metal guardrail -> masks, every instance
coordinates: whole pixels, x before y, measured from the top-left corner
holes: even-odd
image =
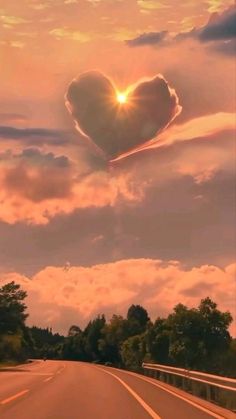
[[[236,379],[196,371],[164,365],[158,364],[143,363],[142,366],[145,375],[155,378],[174,386],[182,389],[192,394],[236,412]]]

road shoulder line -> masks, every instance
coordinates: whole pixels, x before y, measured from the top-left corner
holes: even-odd
[[[95,367],[99,370],[101,370],[107,374],[111,375],[113,377],[121,383],[126,389],[137,401],[150,416],[151,417],[154,419],[161,419],[161,417],[144,401],[133,389],[120,378],[115,375],[115,374],[102,368],[98,367]]]
[[[190,398],[183,396],[185,395],[179,394],[173,387],[173,390],[165,387],[162,383],[151,381],[153,380],[149,378],[129,371],[121,370],[118,369],[119,372],[127,374],[140,379],[141,380],[145,381],[157,387],[162,389],[162,390],[167,392],[189,404],[210,415],[216,419],[226,419],[230,417],[230,413],[234,413],[229,411],[229,415],[225,416],[222,415],[224,414],[219,414],[208,408],[199,403],[189,399]]]

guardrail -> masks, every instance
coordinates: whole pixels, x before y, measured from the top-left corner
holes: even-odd
[[[158,364],[143,363],[142,366],[145,375],[155,378],[174,386],[182,389],[194,395],[205,399],[228,409],[236,412],[236,379],[219,376],[191,370]]]

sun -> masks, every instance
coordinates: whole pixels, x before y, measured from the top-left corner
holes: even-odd
[[[119,91],[117,94],[117,101],[121,104],[125,104],[127,101],[127,95],[125,93],[121,93]]]

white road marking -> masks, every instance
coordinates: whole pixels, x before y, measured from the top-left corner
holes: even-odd
[[[58,370],[56,374],[60,374],[63,370],[64,372],[65,366],[65,364],[63,364],[62,368]]]
[[[225,419],[225,417],[218,414],[212,411],[189,399],[188,399],[174,391],[172,391],[170,390],[158,383],[154,382],[146,377],[130,372],[121,370],[123,371],[120,372],[131,375],[142,380],[147,382],[173,395],[178,398],[179,398],[199,409],[217,419]]]
[[[161,419],[161,418],[137,393],[120,378],[114,374],[109,371],[106,370],[98,367],[98,369],[112,376],[122,384],[126,389],[138,402],[146,411],[153,419]]]
[[[24,390],[8,398],[1,401],[0,404],[3,405],[8,403],[16,399],[17,398],[22,396],[28,392],[29,392],[28,388],[27,390]]]

